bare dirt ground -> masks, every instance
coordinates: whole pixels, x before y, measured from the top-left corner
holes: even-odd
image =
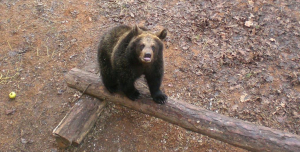
[[[164,53],[165,63],[165,76],[163,81],[165,92],[172,98],[176,98],[219,113],[272,128],[286,131],[300,135],[300,0],[172,0],[168,1],[124,0],[57,1],[39,0],[34,1],[26,0],[0,0],[0,121],[0,143],[1,151],[28,151],[32,152],[83,151],[198,151],[216,152],[233,151],[241,152],[246,151],[199,134],[193,133],[150,116],[110,103],[82,144],[77,147],[71,147],[67,149],[59,149],[52,135],[52,131],[73,105],[80,92],[67,87],[64,81],[64,74],[74,67],[83,68],[87,66],[96,64],[96,50],[101,34],[109,28],[121,24],[132,25],[136,24],[144,26],[153,31],[157,31],[164,27],[168,29],[169,33],[165,43],[166,49]],[[8,94],[13,90],[18,94],[15,100],[8,99]]]

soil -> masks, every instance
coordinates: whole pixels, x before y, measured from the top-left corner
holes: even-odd
[[[166,1],[126,0],[56,1],[38,0],[34,1],[26,0],[0,0],[0,91],[0,143],[1,151],[29,151],[33,152],[82,151],[197,151],[218,152],[231,151],[242,152],[247,151],[202,135],[194,133],[150,116],[110,103],[105,109],[91,131],[79,146],[59,149],[51,132],[75,103],[81,93],[66,86],[64,76],[70,69],[75,67],[97,72],[96,63],[96,52],[101,34],[114,26],[121,24],[133,25],[137,24],[145,27],[153,31],[160,31],[163,27],[168,29],[168,36],[164,42],[166,48],[164,52],[165,66],[165,74],[163,82],[165,92],[171,98],[176,98],[221,114],[268,127],[285,131],[300,135],[300,0],[266,0],[262,1],[248,0],[174,0]],[[15,91],[18,96],[14,99],[10,99],[8,95],[11,91]]]

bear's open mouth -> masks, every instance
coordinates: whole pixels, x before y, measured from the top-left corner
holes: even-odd
[[[145,54],[143,59],[145,60],[143,61],[150,62],[151,60],[151,54]]]

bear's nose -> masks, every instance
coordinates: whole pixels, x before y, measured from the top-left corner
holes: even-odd
[[[144,58],[151,58],[152,54],[151,56],[151,53],[145,53]]]

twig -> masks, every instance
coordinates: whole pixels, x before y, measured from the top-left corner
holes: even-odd
[[[91,84],[90,82],[88,85],[79,98],[79,100],[82,96],[84,94]]]
[[[47,45],[45,45],[45,46],[47,50],[47,55],[49,58],[49,49]],[[47,36],[46,43],[48,43],[49,36],[48,38]]]
[[[52,59],[55,53],[55,48],[52,53],[51,57]]]
[[[2,84],[6,82],[6,80],[15,78],[18,74],[19,76],[19,69],[17,69],[17,72],[12,76],[8,76],[10,71],[8,69],[8,71],[5,77],[4,78],[2,74],[1,73],[0,80],[0,84]]]
[[[49,56],[49,50],[47,46],[46,45],[47,52],[47,56]]]
[[[9,46],[11,51],[12,51],[12,48],[9,42],[7,40],[7,42]]]
[[[87,89],[88,89],[91,84],[92,83],[89,83],[83,92],[79,97],[77,100],[76,98],[71,102],[74,103],[76,101],[80,100],[83,95],[83,93],[84,95]]]

